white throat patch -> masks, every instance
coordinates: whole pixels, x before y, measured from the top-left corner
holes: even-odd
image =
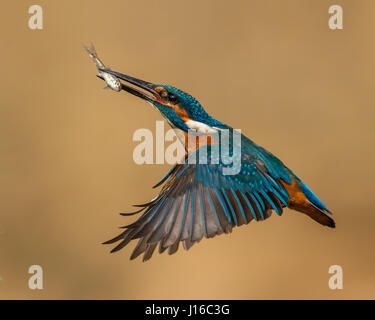
[[[185,122],[186,126],[190,129],[195,130],[199,133],[207,133],[205,134],[212,133],[216,133],[217,131],[217,129],[213,127],[211,127],[201,122],[193,120],[189,120]]]

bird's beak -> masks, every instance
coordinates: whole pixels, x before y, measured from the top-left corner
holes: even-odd
[[[162,100],[158,92],[153,89],[154,85],[152,83],[145,81],[126,75],[107,69],[104,69],[100,71],[102,71],[117,77],[118,78],[134,85],[152,94],[152,96],[145,93],[135,88],[122,83],[122,90],[126,91],[145,100],[149,102],[154,103],[158,100]]]

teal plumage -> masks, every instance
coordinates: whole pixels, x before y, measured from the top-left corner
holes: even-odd
[[[141,216],[135,222],[124,227],[124,231],[118,236],[106,242],[108,244],[119,242],[112,252],[118,251],[132,240],[139,240],[131,256],[131,260],[143,253],[143,260],[149,260],[158,244],[160,253],[168,249],[169,254],[175,253],[178,249],[180,241],[188,249],[203,238],[211,238],[217,235],[231,232],[234,227],[250,223],[252,220],[262,221],[270,217],[273,211],[282,216],[283,209],[287,207],[301,212],[323,225],[334,227],[336,223],[327,215],[331,212],[294,173],[272,154],[243,135],[237,140],[233,138],[237,132],[229,126],[211,117],[194,97],[174,87],[165,85],[156,85],[112,71],[106,70],[110,74],[148,91],[151,96],[123,83],[122,89],[150,102],[159,110],[172,126],[183,131],[187,137],[192,134],[189,130],[191,123],[200,128],[194,135],[204,135],[207,128],[217,133],[219,152],[214,152],[215,144],[199,145],[192,151],[188,149],[185,161],[175,165],[154,187],[163,186],[155,199],[143,205],[137,205],[142,208],[135,212],[122,215],[130,215],[142,212]],[[240,166],[236,174],[224,174],[223,169],[231,166],[218,157],[223,147],[221,135],[225,132],[229,132],[229,154],[239,160]],[[197,160],[202,153],[207,158],[205,163],[190,160]]]

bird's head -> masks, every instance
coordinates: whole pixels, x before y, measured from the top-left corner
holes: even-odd
[[[102,70],[112,75],[133,85],[132,86],[122,83],[122,90],[126,91],[150,103],[158,109],[172,126],[187,132],[190,128],[201,133],[213,133],[219,128],[223,128],[225,125],[211,117],[203,108],[197,100],[189,94],[177,88],[167,85],[155,84],[126,75],[110,70]]]

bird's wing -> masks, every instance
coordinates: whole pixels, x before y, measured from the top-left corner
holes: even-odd
[[[143,261],[148,260],[152,255],[158,243],[160,253],[167,249],[170,255],[178,250],[179,244],[182,240],[185,250],[189,249],[195,242],[199,242],[203,237],[210,238],[223,233],[230,233],[233,227],[248,223],[252,220],[264,220],[270,216],[272,209],[280,216],[283,207],[287,206],[289,195],[278,179],[271,175],[269,171],[276,170],[267,165],[258,156],[243,154],[241,170],[237,175],[223,175],[221,164],[178,164],[171,169],[158,185],[163,184],[162,189],[156,198],[147,204],[141,205],[143,213],[139,219],[133,223],[124,227],[125,231],[105,244],[120,242],[111,252],[118,251],[134,239],[140,239],[131,256],[131,260],[144,253]]]

